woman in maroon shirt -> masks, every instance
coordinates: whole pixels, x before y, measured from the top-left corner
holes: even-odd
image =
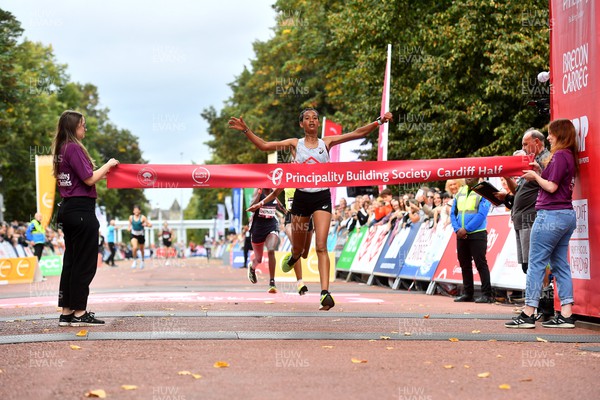
[[[541,323],[544,328],[575,328],[571,307],[574,302],[571,269],[567,257],[570,238],[576,227],[576,216],[572,204],[572,197],[578,166],[578,151],[575,127],[569,119],[560,119],[551,122],[549,126],[548,139],[551,146],[551,155],[543,172],[539,173],[539,165],[532,163],[535,170],[525,171],[522,177],[530,181],[536,180],[540,187],[535,207],[537,215],[530,234],[529,266],[527,272],[525,307],[520,315],[504,325],[508,328],[535,328],[534,310],[538,307],[546,268],[549,263],[556,280],[557,289],[561,305],[561,309],[552,320]]]
[[[58,306],[63,308],[59,321],[59,326],[91,326],[104,324],[104,322],[95,318],[94,313],[86,311],[90,284],[96,272],[97,266],[97,252],[99,224],[95,214],[95,201],[97,197],[95,183],[105,178],[110,169],[120,163],[115,159],[111,159],[101,167],[95,170],[95,165],[82,141],[85,137],[86,128],[85,119],[81,113],[67,110],[60,116],[52,146],[54,173],[62,200],[59,204],[57,219],[59,226],[64,232],[65,248],[59,292]]]

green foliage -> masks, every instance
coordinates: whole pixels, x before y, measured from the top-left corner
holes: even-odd
[[[71,82],[66,72],[67,66],[56,61],[51,47],[25,40],[19,41],[23,32],[19,23],[11,13],[0,9],[0,130],[2,134],[0,145],[0,175],[2,179],[0,189],[5,201],[5,219],[29,221],[36,210],[35,187],[35,155],[50,155],[52,141],[59,116],[65,109],[75,109],[85,114],[88,130],[84,143],[99,166],[110,158],[114,157],[125,163],[144,163],[137,138],[128,131],[116,128],[108,119],[108,109],[101,109],[98,91],[95,85]],[[128,215],[134,203],[146,203],[142,190],[107,190],[105,181],[101,181],[97,186],[99,204],[104,205],[111,216]]]
[[[491,0],[440,1],[376,0],[349,1],[279,0],[273,7],[279,12],[271,40],[254,43],[255,57],[231,84],[232,94],[219,114],[212,107],[202,112],[213,138],[209,143],[215,163],[264,162],[266,158],[241,133],[227,129],[228,117],[242,115],[254,132],[266,140],[277,140],[301,135],[297,125],[297,115],[306,106],[316,107],[323,115],[343,125],[346,132],[374,119],[379,113],[387,45],[392,44],[390,108],[396,119],[390,126],[388,159],[430,159],[511,154],[519,145],[522,132],[531,126],[541,128],[548,120],[527,104],[542,88],[535,80],[537,73],[548,68],[549,50],[548,1],[503,2]],[[376,145],[362,157],[367,160],[376,160]],[[378,139],[373,133],[365,140],[373,145]]]

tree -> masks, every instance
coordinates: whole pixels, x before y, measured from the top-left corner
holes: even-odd
[[[98,165],[117,155],[121,162],[139,163],[143,162],[137,138],[128,131],[119,129],[110,123],[107,109],[99,107],[100,102],[97,88],[91,83],[82,84],[71,82],[67,72],[67,66],[56,61],[51,47],[25,40],[18,42],[23,32],[18,21],[10,13],[0,9],[0,129],[2,133],[0,168],[1,183],[0,192],[4,195],[6,212],[5,219],[30,220],[36,209],[35,171],[34,162],[36,155],[50,155],[52,141],[59,115],[66,109],[80,110],[86,117],[88,131],[85,145]],[[105,181],[97,185],[100,205],[105,205],[108,211],[114,215],[124,211],[129,212],[134,203],[145,203],[146,199],[141,190],[107,191]]]

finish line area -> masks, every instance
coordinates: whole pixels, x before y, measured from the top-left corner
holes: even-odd
[[[59,276],[50,276],[43,282],[3,286],[0,295],[0,349],[2,356],[0,380],[10,376],[20,382],[35,374],[38,385],[30,385],[16,393],[12,385],[5,385],[4,398],[46,398],[48,387],[65,398],[81,398],[88,389],[103,389],[113,398],[163,398],[156,395],[157,390],[178,392],[182,398],[224,398],[213,395],[223,391],[229,398],[275,398],[303,385],[310,397],[318,397],[325,391],[352,398],[365,389],[365,382],[371,382],[369,392],[377,398],[396,398],[410,387],[423,387],[434,398],[448,398],[448,388],[456,388],[461,398],[473,398],[482,391],[500,395],[493,398],[510,398],[515,390],[541,390],[547,386],[547,367],[556,366],[576,387],[580,399],[600,391],[596,380],[600,341],[599,332],[579,326],[568,330],[507,330],[503,324],[514,315],[519,306],[506,304],[454,303],[452,298],[337,279],[330,284],[337,306],[329,311],[319,311],[319,283],[307,281],[308,295],[298,296],[292,282],[277,282],[278,294],[267,294],[268,282],[262,274],[254,286],[247,279],[245,270],[224,265],[220,260],[180,259],[168,266],[160,260],[147,260],[144,270],[131,269],[131,261],[117,261],[117,268],[100,267],[92,284],[88,308],[107,324],[99,327],[58,327],[57,299]],[[55,385],[83,371],[89,371],[71,385]],[[266,368],[273,385],[254,384],[265,378]],[[507,383],[514,391],[505,393],[497,387]],[[555,398],[567,398],[566,388],[555,393]],[[121,389],[127,383],[139,388],[130,392]],[[490,373],[488,380],[477,377],[480,373]]]

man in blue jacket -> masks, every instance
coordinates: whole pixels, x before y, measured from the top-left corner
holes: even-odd
[[[479,178],[466,178],[466,184],[459,189],[454,199],[450,216],[452,225],[457,237],[457,250],[458,260],[462,271],[464,290],[464,294],[456,298],[454,302],[464,302],[489,303],[493,302],[489,270],[486,257],[487,247],[487,215],[492,203],[470,189],[479,182]],[[481,282],[482,296],[474,300],[474,285],[472,264],[474,260]]]
[[[26,233],[26,239],[33,245],[34,251],[34,255],[38,258],[38,262],[42,255],[44,246],[46,241],[45,230],[41,225],[42,215],[40,212],[37,212],[34,217],[34,218],[28,226]]]

